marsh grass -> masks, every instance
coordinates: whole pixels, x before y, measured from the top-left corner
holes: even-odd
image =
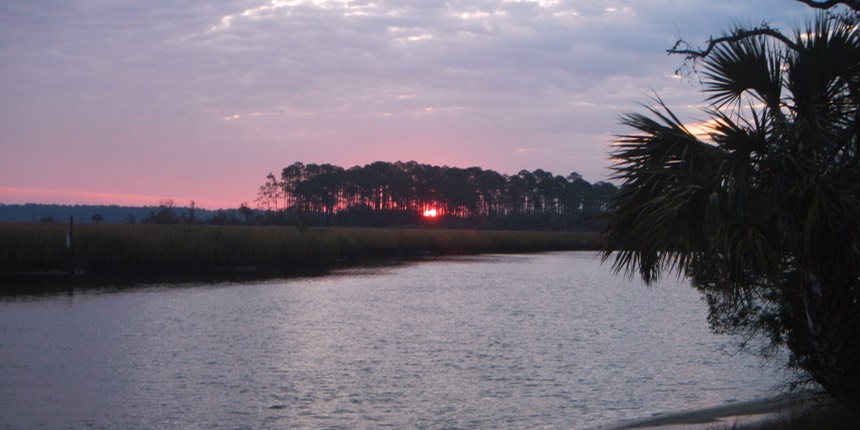
[[[74,227],[73,247],[71,251],[66,249],[67,224],[0,224],[0,272],[13,273],[73,270],[97,273],[116,273],[142,271],[170,271],[249,268],[276,271],[329,267],[341,263],[353,263],[382,258],[400,258],[427,255],[528,252],[585,249],[592,247],[593,235],[588,233],[455,230],[423,229],[314,228],[303,231],[293,227],[251,226],[108,224],[81,224]]]

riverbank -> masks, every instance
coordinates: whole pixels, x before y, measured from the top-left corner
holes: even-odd
[[[45,275],[61,273],[116,274],[151,273],[174,273],[196,274],[216,272],[244,272],[288,273],[325,270],[335,267],[383,259],[399,259],[430,255],[456,255],[486,253],[511,253],[594,249],[595,233],[567,232],[502,231],[422,229],[349,228],[312,228],[244,226],[110,224],[76,224],[70,237],[68,224],[21,224],[9,223],[0,225],[0,274],[22,276]]]
[[[603,430],[788,430],[814,428],[837,430],[855,428],[856,423],[826,395],[813,393],[797,393],[790,395],[782,395],[726,404],[709,408],[656,415],[652,417],[628,421],[611,426],[599,428]]]

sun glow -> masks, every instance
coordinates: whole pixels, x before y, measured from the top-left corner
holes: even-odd
[[[699,140],[709,140],[711,134],[716,128],[719,125],[718,122],[712,119],[703,122],[699,122],[687,124],[684,124],[685,128]]]
[[[432,208],[428,209],[423,212],[423,216],[429,218],[433,218],[437,217],[438,214],[436,209],[435,208]]]

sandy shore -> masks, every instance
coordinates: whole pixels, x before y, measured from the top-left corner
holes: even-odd
[[[747,428],[763,421],[777,417],[781,415],[821,405],[827,399],[820,395],[808,393],[783,395],[741,402],[735,402],[709,408],[666,414],[661,414],[646,418],[628,421],[609,426],[599,427],[599,429],[614,430],[650,429],[655,430],[678,430],[682,429],[699,430],[736,426],[740,429]]]

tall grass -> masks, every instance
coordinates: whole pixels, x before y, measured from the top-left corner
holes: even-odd
[[[95,224],[75,225],[72,251],[66,250],[66,224],[0,224],[0,272],[32,272],[73,269],[98,273],[115,273],[139,271],[179,271],[192,269],[252,268],[283,271],[330,266],[339,262],[359,262],[370,259],[425,255],[522,252],[581,249],[591,248],[594,236],[587,233],[487,231],[461,230],[335,228],[299,230],[291,227],[187,225]]]

